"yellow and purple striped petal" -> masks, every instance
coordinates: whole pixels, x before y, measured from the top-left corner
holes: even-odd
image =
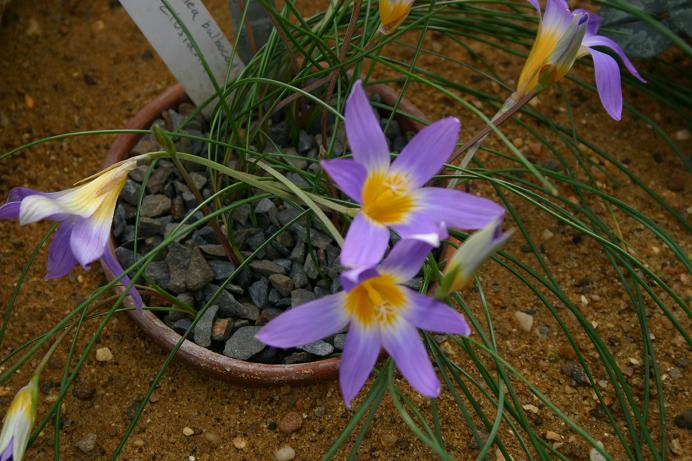
[[[0,460],[5,461],[21,461],[26,450],[33,425],[35,421],[38,402],[38,376],[33,376],[29,383],[18,391],[13,400],[5,416],[2,431],[0,434]]]
[[[381,25],[379,29],[381,33],[388,34],[392,32],[405,20],[409,13],[414,2],[414,0],[379,0],[379,12]]]

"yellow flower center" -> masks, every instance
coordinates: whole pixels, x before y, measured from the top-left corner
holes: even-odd
[[[416,206],[415,201],[410,192],[409,181],[404,175],[396,173],[390,174],[383,172],[371,172],[368,177],[362,190],[363,212],[372,220],[381,225],[390,225],[403,223],[409,214]]]
[[[402,288],[397,285],[393,276],[388,274],[383,274],[366,280],[347,293],[345,305],[348,314],[362,326],[368,327],[374,324],[385,325],[392,325],[406,304],[406,297]]]

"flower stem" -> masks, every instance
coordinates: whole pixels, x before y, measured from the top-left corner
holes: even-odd
[[[159,143],[163,146],[177,168],[186,184],[200,204],[204,202],[204,198],[197,187],[179,158],[177,150],[171,140],[159,126],[155,124],[152,129],[152,133]],[[242,258],[237,248],[232,244],[224,233],[216,220],[212,219],[209,224],[220,241],[229,260],[238,267],[242,262]],[[207,206],[203,206],[202,211],[206,216],[210,211]]]
[[[72,328],[73,327],[66,327],[60,334],[43,357],[34,371],[33,376],[38,377],[41,373],[57,348],[57,347]]]

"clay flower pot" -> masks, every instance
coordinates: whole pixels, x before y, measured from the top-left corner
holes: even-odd
[[[189,340],[185,340],[176,354],[176,358],[202,373],[236,384],[254,385],[258,386],[271,385],[309,383],[334,379],[338,376],[339,358],[331,358],[305,363],[285,365],[281,364],[266,364],[234,359],[202,347]],[[166,90],[154,100],[142,108],[127,124],[128,129],[149,129],[150,125],[165,109],[174,108],[186,100],[186,95],[181,85],[174,85]],[[150,311],[145,310],[141,312],[131,311],[130,316],[142,329],[148,335],[166,351],[172,350],[182,337]],[[108,166],[125,158],[143,135],[129,133],[117,135],[105,159],[103,167]],[[378,95],[385,104],[393,106],[398,98],[397,91],[383,85],[368,85],[367,90]],[[422,120],[426,119],[421,111],[404,98],[399,103],[400,111]],[[406,117],[400,116],[397,121],[406,131],[418,131],[424,126]],[[134,306],[129,298],[124,303],[129,307]],[[111,279],[112,275],[104,268],[107,277]],[[111,239],[110,250],[114,248]]]

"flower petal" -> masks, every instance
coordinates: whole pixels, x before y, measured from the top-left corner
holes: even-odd
[[[102,256],[102,261],[111,273],[113,277],[119,277],[124,271],[124,270],[114,254],[111,248],[106,248]],[[144,305],[143,300],[137,289],[133,286],[129,291],[129,294],[133,300],[136,308],[141,311]],[[123,275],[118,282],[124,287],[130,284],[131,279],[127,275]]]
[[[14,220],[19,218],[19,214],[21,202],[19,201],[9,201],[1,206],[0,207],[0,220]]]
[[[547,0],[545,9],[541,25],[541,32],[558,32],[567,28],[572,19],[572,14],[566,1],[567,0]]]
[[[594,62],[596,84],[600,99],[605,109],[612,118],[616,120],[620,120],[622,111],[622,94],[620,74],[618,65],[614,58],[600,51],[589,49]]]
[[[355,216],[348,230],[345,240],[340,259],[342,265],[350,268],[357,268],[363,266],[373,266],[380,262],[386,250],[387,244],[389,240],[389,232],[386,227],[377,224],[371,221],[365,214],[361,212]]]
[[[259,340],[274,347],[289,348],[304,345],[325,337],[335,334],[344,329],[348,322],[348,318],[344,306],[345,295],[343,292],[326,296],[291,309],[285,312],[272,320],[255,335]]]
[[[423,295],[407,288],[404,288],[410,301],[410,308],[406,310],[405,317],[413,325],[418,328],[437,333],[457,334],[466,336],[470,335],[471,331],[470,327],[461,314],[449,306],[434,299],[428,296]]]
[[[111,225],[111,221],[106,222],[98,221],[88,218],[77,218],[70,236],[70,245],[72,252],[81,265],[85,267],[92,262],[102,257],[110,233]]]
[[[379,120],[370,104],[359,80],[354,85],[350,96],[346,104],[345,115],[345,130],[352,153],[354,159],[369,171],[377,169],[386,169],[389,164],[389,150],[385,136],[380,126]]]
[[[607,37],[598,35],[595,35],[586,37],[582,45],[587,47],[600,46],[607,47],[614,51],[621,59],[624,65],[631,74],[640,81],[645,83],[646,81],[639,73],[622,49],[615,41]]]
[[[379,275],[378,271],[373,266],[362,266],[342,272],[339,279],[341,285],[345,291],[350,291],[362,282],[368,279]]]
[[[419,241],[433,247],[438,247],[441,241],[448,237],[447,228],[444,222],[431,220],[424,212],[424,209],[410,214],[405,224],[396,225],[391,227],[401,236],[402,239]]]
[[[69,220],[62,223],[54,235],[49,248],[46,269],[45,280],[62,277],[70,273],[77,263],[77,261],[70,247],[70,237],[73,227],[73,221]]]
[[[541,12],[541,8],[539,3],[538,0],[528,0],[531,5],[536,9],[540,16]]]
[[[402,374],[409,382],[413,388],[423,395],[430,397],[438,397],[440,390],[440,385],[420,336],[416,328],[401,317],[394,325],[382,329],[382,343],[387,352],[391,355]]]
[[[414,277],[420,270],[428,255],[434,246],[420,240],[404,239],[395,244],[380,266],[381,272],[390,273],[396,277],[398,283],[403,283]]]
[[[422,206],[411,215],[417,214],[421,217],[435,223],[445,223],[448,228],[479,229],[503,215],[505,211],[503,207],[491,200],[453,189],[426,187],[416,191],[418,201]]]
[[[573,11],[574,14],[581,14],[587,16],[587,26],[585,38],[584,42],[590,37],[598,33],[602,20],[600,16],[588,10],[578,8]]]
[[[46,218],[51,218],[57,215],[73,215],[87,217],[91,215],[100,205],[103,199],[103,195],[95,197],[86,193],[80,187],[51,194],[29,195],[23,199],[20,206],[19,220],[21,224],[27,224],[36,222]]]
[[[460,127],[460,123],[458,119],[451,117],[440,120],[426,127],[417,133],[405,147],[391,165],[390,172],[396,171],[406,175],[411,179],[411,188],[421,187],[441,169],[452,153],[458,138]]]
[[[379,335],[379,331],[375,328],[363,328],[356,323],[352,322],[345,339],[344,349],[339,367],[339,378],[340,386],[345,405],[350,409],[351,403],[362,387],[370,374],[376,362],[381,346]]]
[[[333,159],[335,160],[322,161],[321,166],[342,191],[357,203],[362,204],[361,195],[364,183],[367,176],[367,170],[361,164],[349,159]]]

